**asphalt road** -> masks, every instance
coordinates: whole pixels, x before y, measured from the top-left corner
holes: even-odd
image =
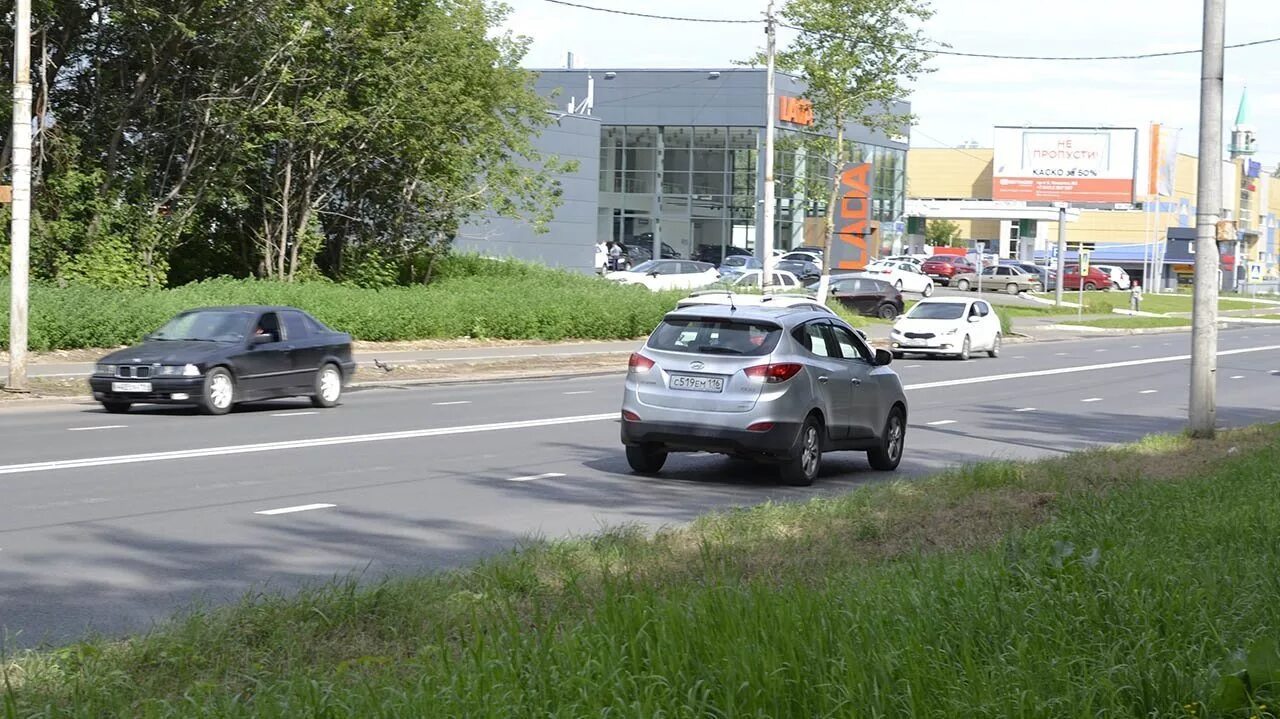
[[[1,411],[0,423],[0,623],[11,647],[69,640],[92,630],[114,634],[141,628],[195,602],[226,602],[253,590],[282,590],[353,573],[370,579],[399,570],[452,567],[510,546],[527,536],[564,536],[633,521],[652,526],[686,521],[709,509],[817,496],[896,476],[870,471],[862,454],[828,454],[819,484],[803,489],[778,486],[769,470],[711,455],[674,456],[660,479],[631,476],[616,435],[621,377],[611,377],[354,392],[335,410],[315,410],[300,402],[263,403],[217,419],[163,408],[113,416],[83,406]],[[911,417],[906,460],[898,475],[918,475],[971,460],[1038,457],[1183,428],[1189,370],[1187,333],[1007,345],[1001,358],[965,362],[908,358],[894,363],[908,387]],[[1224,330],[1219,365],[1219,419],[1223,426],[1280,420],[1280,327]]]

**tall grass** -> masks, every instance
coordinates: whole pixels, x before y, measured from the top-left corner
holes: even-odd
[[[735,511],[652,537],[622,529],[588,540],[538,545],[459,575],[394,581],[365,589],[346,582],[290,599],[258,600],[123,643],[92,643],[20,657],[9,667],[6,716],[436,717],[987,717],[1274,716],[1259,706],[1273,695],[1264,685],[1280,616],[1280,547],[1275,540],[1280,426],[1232,433],[1210,443],[1172,437],[1030,465],[1002,463],[958,470],[930,480],[875,486],[835,499]]]
[[[166,290],[106,290],[87,287],[34,286],[30,303],[30,348],[38,350],[109,347],[133,343],[181,310],[210,305],[259,304],[296,306],[314,314],[318,319],[361,340],[378,341],[464,338],[544,340],[629,338],[648,334],[682,294],[654,293],[638,287],[622,287],[600,279],[518,263],[462,257],[443,262],[438,280],[427,286],[373,290],[323,282],[293,283],[222,279],[201,282]],[[0,339],[8,340],[7,303],[0,319]]]

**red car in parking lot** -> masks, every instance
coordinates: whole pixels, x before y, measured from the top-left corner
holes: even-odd
[[[956,255],[935,255],[924,262],[921,267],[921,272],[933,279],[935,283],[945,286],[949,286],[955,274],[969,272],[976,272],[975,266],[964,256]]]
[[[1067,265],[1064,272],[1063,285],[1064,290],[1079,290],[1083,287],[1084,291],[1107,290],[1112,289],[1112,279],[1108,273],[1093,266],[1082,276],[1077,265]]]

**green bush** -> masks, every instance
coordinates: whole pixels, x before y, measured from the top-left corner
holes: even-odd
[[[33,284],[30,302],[30,348],[37,351],[118,346],[133,343],[177,313],[194,307],[242,304],[288,305],[306,310],[330,326],[367,341],[472,338],[515,340],[619,339],[647,335],[683,293],[654,293],[639,287],[622,287],[601,279],[519,263],[463,257],[442,261],[439,279],[428,286],[366,289],[326,282],[286,283],[252,280],[213,279],[166,290],[109,290],[80,285],[62,287]],[[7,301],[0,320],[0,341],[8,342]],[[8,286],[0,286],[0,294],[8,296]]]

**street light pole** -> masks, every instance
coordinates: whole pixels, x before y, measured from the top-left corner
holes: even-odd
[[[1216,400],[1217,305],[1218,301],[1219,257],[1217,242],[1218,223],[1222,200],[1222,109],[1224,72],[1225,0],[1204,0],[1201,93],[1197,195],[1197,220],[1192,329],[1191,374],[1189,405],[1189,432],[1193,438],[1211,438],[1215,435]]]
[[[12,139],[13,153],[11,225],[11,257],[10,280],[11,288],[8,380],[5,389],[14,392],[25,392],[27,388],[28,298],[29,246],[31,186],[31,118],[32,90],[30,82],[30,40],[31,0],[16,0],[14,19],[14,74]]]
[[[1057,260],[1056,266],[1055,297],[1057,306],[1062,307],[1064,294],[1064,270],[1066,255],[1066,236],[1067,204],[1063,202],[1057,203],[1058,215]]]
[[[775,79],[776,49],[776,21],[774,13],[774,1],[770,0],[767,11],[767,39],[766,122],[765,133],[763,195],[761,245],[762,261],[761,284],[762,288],[770,282],[774,265],[773,257],[775,214],[776,209],[774,168],[775,164],[774,152],[777,118],[776,83]]]

